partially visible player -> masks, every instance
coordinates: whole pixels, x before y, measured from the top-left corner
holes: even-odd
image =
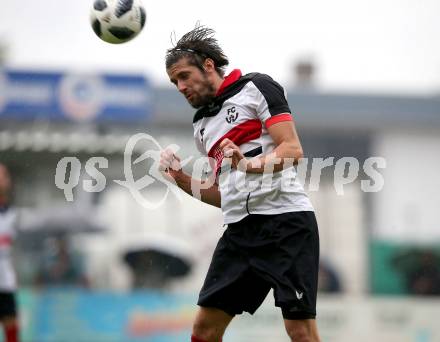
[[[19,326],[17,316],[17,309],[15,299],[16,285],[16,278],[11,259],[11,253],[12,243],[15,235],[16,213],[10,205],[10,199],[12,184],[10,174],[6,166],[0,163],[0,320],[3,327],[6,342],[15,342],[19,341]]]

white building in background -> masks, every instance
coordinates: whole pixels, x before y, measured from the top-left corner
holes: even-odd
[[[84,203],[95,208],[106,230],[103,235],[75,235],[75,244],[90,256],[88,266],[92,282],[97,287],[130,288],[130,273],[122,258],[125,251],[136,246],[172,242],[172,247],[194,263],[193,272],[178,284],[190,290],[198,288],[217,239],[223,231],[220,211],[191,199],[184,194],[181,202],[171,192],[165,204],[156,210],[149,210],[136,203],[128,190],[112,181],[124,179],[124,152],[126,140],[135,133],[149,133],[163,146],[174,143],[181,147],[180,154],[183,158],[197,154],[192,138],[192,109],[174,89],[145,89],[146,97],[139,90],[142,79],[125,85],[137,90],[131,93],[119,83],[119,89],[107,78],[85,82],[70,87],[77,98],[64,95],[64,104],[69,110],[69,116],[61,118],[65,106],[45,113],[42,103],[54,98],[53,88],[38,89],[36,81],[44,77],[34,72],[31,86],[22,96],[16,83],[1,82],[8,89],[0,110],[0,161],[10,164],[16,183],[16,202],[19,206],[45,208],[61,203],[69,207]],[[322,256],[334,266],[346,291],[355,294],[366,293],[369,288],[369,240],[373,238],[417,242],[440,243],[437,214],[440,201],[440,182],[438,178],[440,142],[440,97],[333,94],[291,89],[288,96],[306,156],[310,161],[305,184],[315,206],[320,227]],[[67,204],[63,192],[55,186],[54,180],[57,163],[65,156],[77,157],[81,164],[81,180],[90,179],[83,167],[91,157],[106,157],[109,167],[100,169],[107,181],[105,190],[90,196],[81,197],[81,181],[74,193],[77,202]],[[335,163],[345,157],[355,157],[360,163],[359,177],[343,187],[344,195],[338,195],[335,185]],[[373,156],[385,158],[387,168],[376,168],[383,177],[384,185],[380,191],[369,193],[361,191],[361,180],[372,180],[362,169],[366,159]],[[310,170],[313,158],[332,158],[332,166],[323,168],[318,189],[310,185]],[[136,179],[143,176],[150,165],[146,162],[132,168]],[[72,119],[72,114],[88,105],[91,118]],[[154,185],[145,196],[162,196],[164,189],[159,185]],[[119,104],[116,100],[119,93],[132,96],[132,100]],[[134,111],[144,105],[152,109],[149,116]],[[104,99],[110,107],[105,117],[100,117]],[[130,117],[123,112],[134,103],[138,104]],[[107,96],[100,102],[90,96]],[[22,103],[26,98],[31,104],[27,107]],[[142,154],[142,147],[136,153]]]

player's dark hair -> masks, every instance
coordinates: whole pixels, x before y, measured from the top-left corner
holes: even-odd
[[[183,35],[173,48],[167,50],[166,57],[166,69],[170,68],[173,64],[177,63],[181,58],[187,58],[189,63],[199,68],[204,73],[203,64],[208,57],[214,61],[215,68],[219,75],[223,77],[225,72],[225,68],[229,63],[228,59],[219,45],[217,40],[213,37],[216,32],[212,29],[198,25],[197,27],[184,35]]]

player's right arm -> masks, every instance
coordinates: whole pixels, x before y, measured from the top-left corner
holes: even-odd
[[[182,168],[180,164],[180,159],[169,150],[165,150],[161,152],[160,159],[160,169],[164,176],[175,182],[177,186],[190,195],[202,201],[203,202],[221,208],[221,195],[217,184],[208,180],[207,181],[203,181],[195,179],[183,172]]]
[[[219,189],[217,184],[214,184],[208,187],[209,182],[204,182],[195,179],[186,174],[182,170],[176,171],[172,170],[172,176],[170,171],[167,172],[174,178],[177,185],[183,190],[190,195],[197,198],[205,203],[221,208],[221,197]]]

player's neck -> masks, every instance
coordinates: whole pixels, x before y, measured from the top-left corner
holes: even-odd
[[[222,77],[218,74],[216,72],[215,78],[214,76],[213,82],[214,94],[217,94],[220,88],[224,81],[224,77]]]

